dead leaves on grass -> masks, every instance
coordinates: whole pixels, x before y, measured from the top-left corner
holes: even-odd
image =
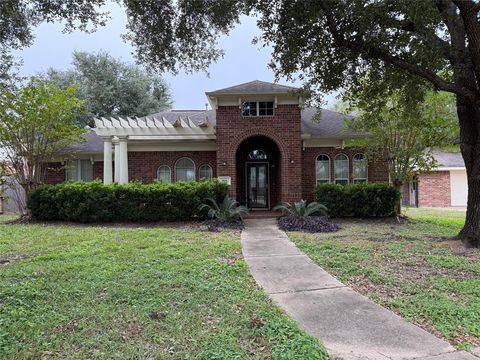
[[[0,256],[0,267],[6,266],[16,261],[25,260],[30,258],[32,256],[20,255],[8,255],[6,256]]]
[[[74,332],[78,329],[80,322],[80,320],[76,319],[71,319],[73,320],[69,320],[66,324],[62,325],[58,325],[55,329],[54,332],[58,334],[69,334]]]
[[[222,263],[224,263],[230,266],[232,266],[236,264],[239,260],[243,259],[243,257],[241,253],[233,253],[226,256],[218,257],[217,260]]]

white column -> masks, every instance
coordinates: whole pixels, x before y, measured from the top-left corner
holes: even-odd
[[[111,184],[113,179],[112,178],[112,138],[110,137],[105,137],[104,140],[104,161],[103,178],[104,184]]]
[[[120,157],[120,145],[118,139],[115,139],[114,144],[114,181],[118,183],[119,181],[120,183],[120,170],[121,164]]]
[[[128,182],[128,154],[127,141],[127,137],[119,137],[119,141],[120,163],[120,170],[119,183],[122,184],[127,184]]]

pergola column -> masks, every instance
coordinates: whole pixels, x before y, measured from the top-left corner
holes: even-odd
[[[108,137],[103,137],[104,143],[104,159],[103,178],[104,184],[111,184],[113,180],[112,167],[112,137],[110,136]]]
[[[122,184],[127,184],[128,182],[128,156],[127,137],[125,136],[120,137],[119,135],[119,157],[120,157],[119,161],[120,165],[119,178],[119,183]]]
[[[120,146],[118,138],[115,138],[114,141],[114,181],[118,183],[120,182]]]

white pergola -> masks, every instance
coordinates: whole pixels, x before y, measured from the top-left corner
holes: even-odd
[[[138,140],[157,140],[161,141],[182,140],[216,140],[215,129],[207,119],[199,124],[194,123],[189,117],[184,118],[178,117],[173,123],[169,121],[164,117],[126,118],[113,118],[107,119],[102,117],[94,119],[95,123],[94,131],[104,140],[104,183],[108,184],[113,182],[113,181],[124,184],[128,183],[128,142]],[[115,174],[112,173],[112,154],[114,154]],[[114,152],[112,148],[113,143]]]

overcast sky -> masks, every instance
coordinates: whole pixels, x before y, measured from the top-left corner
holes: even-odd
[[[240,25],[228,36],[220,39],[220,47],[225,50],[225,57],[209,68],[209,78],[204,72],[191,74],[180,73],[177,77],[168,73],[164,75],[171,88],[174,101],[174,109],[204,109],[206,101],[205,92],[253,80],[273,81],[274,77],[272,72],[267,66],[270,59],[271,48],[262,48],[257,45],[252,45],[251,41],[259,32],[254,19],[245,17]],[[77,32],[69,34],[62,34],[62,24],[43,24],[35,30],[36,37],[33,46],[16,53],[23,61],[24,65],[20,71],[25,75],[32,75],[44,71],[50,67],[65,69],[71,66],[71,55],[74,50],[94,52],[101,50],[107,51],[113,56],[130,62],[134,62],[132,46],[121,39],[120,35],[126,32],[126,17],[124,11],[116,4],[109,4],[109,9],[112,18],[105,27],[101,28],[92,34]],[[334,96],[329,96],[325,98],[331,104]],[[280,82],[289,85],[300,86],[301,83],[288,83]]]

